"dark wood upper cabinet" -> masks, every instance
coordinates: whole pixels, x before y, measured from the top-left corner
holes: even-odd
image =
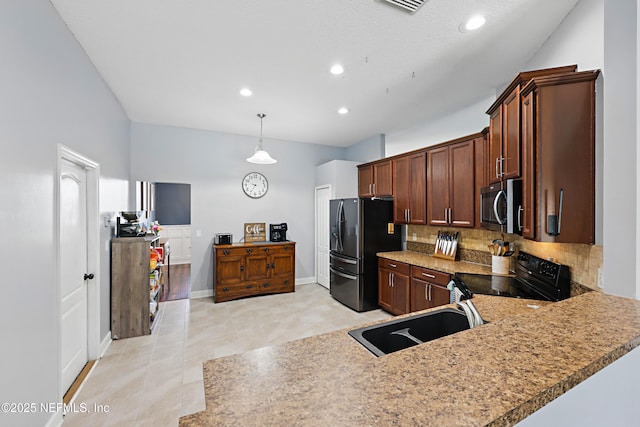
[[[393,186],[394,208],[394,222],[404,224],[426,224],[426,153],[424,152],[419,152],[393,159]]]
[[[427,151],[427,219],[429,225],[442,226],[473,227],[475,223],[475,195],[476,191],[475,182],[475,138],[450,144],[433,149]]]
[[[597,70],[534,78],[522,90],[523,123],[523,165],[524,169],[523,190],[523,224],[527,230],[526,237],[543,242],[580,243],[591,244],[595,242],[595,81],[600,71]]]
[[[377,162],[358,166],[358,193],[359,197],[388,197],[393,196],[393,173],[391,160],[383,160]]]
[[[562,67],[550,68],[519,73],[487,111],[490,117],[489,136],[489,158],[488,167],[490,171],[490,183],[498,182],[504,179],[517,178],[521,176],[521,103],[520,98],[522,89],[532,78],[576,72],[577,65]]]

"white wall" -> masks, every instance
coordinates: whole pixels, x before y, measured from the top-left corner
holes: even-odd
[[[331,185],[331,199],[346,198],[354,198],[358,197],[358,171],[357,166],[360,162],[356,162],[341,160],[333,160],[317,166],[315,170],[315,186],[327,185]]]
[[[483,98],[451,114],[444,115],[438,118],[406,129],[386,133],[386,155],[390,156],[437,144],[479,132],[489,125],[489,117],[485,112],[495,100],[495,92],[491,91]]]
[[[346,160],[355,161],[361,163],[365,163],[383,158],[386,156],[385,151],[385,135],[381,134],[377,134],[367,139],[353,144],[346,149]]]
[[[33,402],[37,404],[60,401],[58,378],[59,360],[56,277],[55,196],[57,144],[61,143],[101,164],[101,177],[100,211],[105,212],[121,208],[120,203],[126,199],[126,181],[128,177],[128,142],[129,122],[121,108],[51,4],[41,0],[3,0],[0,4],[0,52],[2,59],[0,70],[0,144],[3,154],[0,159],[0,224],[3,243],[0,247],[0,262],[2,274],[0,322],[3,326],[0,360],[0,402]],[[106,248],[110,234],[110,228],[101,228],[101,336],[105,336],[109,330],[109,252]],[[7,414],[0,411],[0,425],[23,426],[41,426],[52,420],[55,414],[39,412],[31,414]]]
[[[315,167],[330,160],[344,158],[345,148],[281,141],[263,138],[264,148],[279,162],[273,165],[253,165],[244,160],[253,153],[257,141],[256,137],[182,128],[133,123],[131,127],[131,180],[191,183],[192,259],[191,274],[192,292],[197,296],[212,291],[213,272],[211,246],[216,232],[232,232],[236,242],[243,237],[243,223],[251,222],[278,223],[287,222],[289,227],[286,238],[296,241],[296,279],[306,279],[315,276],[314,257],[314,207]],[[242,191],[241,180],[248,173],[254,171],[264,173],[269,183],[268,193],[260,199],[249,199]],[[202,234],[201,238],[194,237],[199,229]]]

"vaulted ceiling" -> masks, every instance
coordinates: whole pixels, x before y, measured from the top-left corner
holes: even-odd
[[[513,78],[576,4],[578,0],[428,0],[414,13],[379,0],[50,0],[133,121],[258,136],[261,126],[256,114],[264,112],[264,137],[345,147],[378,134],[406,128],[478,100]],[[461,31],[461,24],[476,13],[486,17],[486,24],[476,31]],[[344,74],[334,75],[328,71],[335,62],[344,65]],[[238,93],[245,86],[254,93],[246,98]],[[340,107],[348,107],[348,114],[337,114]]]

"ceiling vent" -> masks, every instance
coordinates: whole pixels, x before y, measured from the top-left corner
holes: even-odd
[[[416,12],[422,5],[429,0],[384,0],[384,1],[402,8],[412,13]]]

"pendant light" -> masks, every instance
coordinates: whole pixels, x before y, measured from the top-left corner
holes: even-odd
[[[246,159],[248,162],[258,164],[273,164],[278,161],[274,159],[263,149],[262,144],[262,119],[267,116],[261,113],[256,116],[260,118],[261,127],[260,128],[260,137],[254,153],[251,157]]]

